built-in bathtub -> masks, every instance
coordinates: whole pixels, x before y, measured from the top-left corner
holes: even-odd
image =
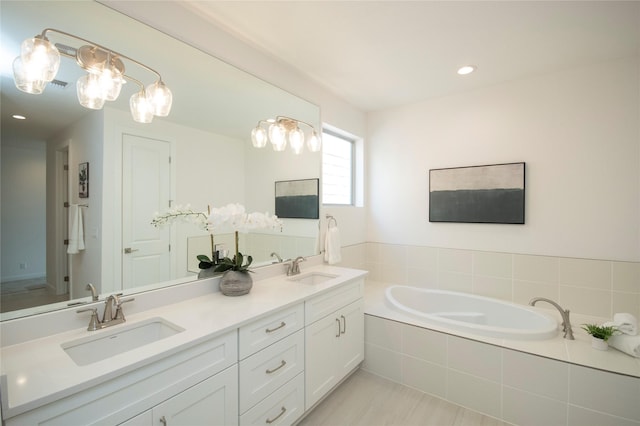
[[[612,349],[605,352],[590,348],[590,337],[578,327],[588,318],[573,315],[575,340],[564,339],[558,329],[558,319],[552,320],[554,329],[550,337],[532,339],[531,336],[514,338],[507,335],[522,327],[516,317],[523,313],[510,308],[535,313],[542,309],[470,294],[403,286],[377,282],[368,282],[365,286],[365,360],[362,369],[415,389],[512,424],[579,426],[611,424],[640,426],[640,406],[636,403],[640,387],[640,360]],[[485,316],[478,306],[485,303],[489,307]],[[541,315],[553,317],[554,311],[548,310]],[[457,296],[447,302],[445,295]],[[430,313],[428,306],[436,306]]]
[[[394,285],[387,288],[385,292],[385,301],[390,308],[419,318],[426,323],[443,326],[483,336],[512,339],[531,340],[543,340],[555,337],[558,332],[558,324],[553,318],[524,306],[472,294],[399,285]]]

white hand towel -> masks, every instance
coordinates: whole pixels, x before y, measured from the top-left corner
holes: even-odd
[[[638,321],[632,314],[628,313],[615,313],[612,321],[606,323],[602,325],[609,326],[615,326],[619,332],[626,334],[634,336],[638,334]]]
[[[610,337],[608,340],[609,345],[625,353],[634,357],[640,358],[640,335],[631,335],[621,334]]]
[[[325,247],[324,260],[330,264],[340,263],[341,259],[341,249],[340,236],[339,231],[337,226],[334,226],[327,229],[325,237]]]
[[[82,208],[76,204],[71,204],[69,207],[69,242],[67,250],[67,254],[76,254],[85,249],[83,226]]]

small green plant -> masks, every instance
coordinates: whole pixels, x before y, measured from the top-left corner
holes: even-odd
[[[582,330],[583,329],[589,334],[596,338],[606,341],[617,331],[617,327],[613,326],[603,326],[595,324],[583,324]]]
[[[223,272],[229,270],[240,272],[250,272],[249,267],[253,261],[252,256],[246,256],[247,263],[243,265],[245,257],[239,252],[236,252],[236,254],[233,258],[225,257],[221,259],[214,269],[215,272]]]

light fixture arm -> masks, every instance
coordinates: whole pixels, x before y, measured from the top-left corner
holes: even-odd
[[[60,34],[70,38],[78,40],[100,49],[114,57],[123,58],[156,75],[159,82],[162,82],[162,77],[156,70],[132,58],[94,42],[75,35],[64,31],[52,28],[45,28],[39,37],[43,39],[48,40],[46,36],[47,32],[52,32]],[[128,80],[140,82],[137,80],[123,73],[122,76]],[[62,51],[61,54],[67,57],[74,57]]]

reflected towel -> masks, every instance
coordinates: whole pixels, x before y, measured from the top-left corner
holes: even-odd
[[[334,264],[341,261],[341,249],[340,236],[339,231],[337,226],[333,226],[335,227],[328,228],[325,237],[325,247],[324,260],[330,264]]]
[[[625,334],[634,336],[638,334],[638,321],[632,314],[628,313],[615,313],[612,321],[606,323],[602,325],[609,326],[615,326],[620,332]]]
[[[625,353],[634,357],[640,358],[640,336],[636,335],[631,335],[621,334],[610,337],[608,340],[609,345]]]
[[[76,254],[85,249],[83,226],[82,208],[76,204],[71,204],[69,207],[69,242],[67,250],[67,254]]]

